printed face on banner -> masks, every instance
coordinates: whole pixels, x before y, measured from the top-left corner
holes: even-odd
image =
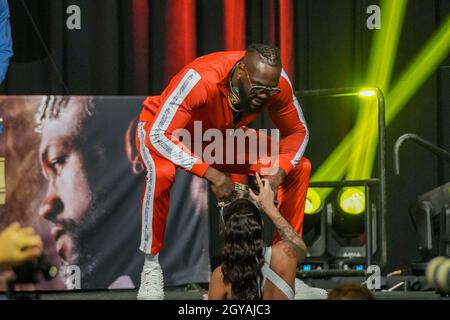
[[[88,182],[86,166],[90,165],[86,161],[79,143],[83,122],[87,116],[83,101],[74,101],[75,105],[60,112],[58,117],[45,119],[42,123],[42,136],[39,151],[39,157],[42,171],[48,182],[48,188],[47,193],[39,209],[40,216],[54,223],[51,233],[56,243],[57,252],[64,262],[70,265],[76,264],[80,246],[76,243],[77,227],[93,219],[92,215],[96,215],[92,205],[93,196],[91,188]]]
[[[5,132],[0,138],[0,156],[6,159],[6,182],[7,186],[6,205],[0,207],[0,230],[16,220],[23,226],[33,226],[43,239],[45,257],[60,269],[58,278],[47,283],[43,281],[25,289],[68,289],[123,288],[132,288],[138,285],[144,256],[139,252],[140,230],[140,202],[144,181],[144,174],[133,169],[136,165],[136,153],[131,132],[140,111],[142,99],[138,98],[121,99],[97,97],[65,97],[61,96],[25,97],[0,97],[0,111],[5,123]],[[68,285],[69,278],[74,277],[70,270],[78,270],[76,286]],[[0,275],[0,291],[5,285],[5,276]],[[119,186],[111,182],[121,180]],[[127,133],[128,141],[124,143]]]
[[[135,144],[135,134],[144,97],[0,96],[0,115],[3,119],[4,130],[0,137],[0,158],[5,158],[6,203],[0,206],[0,230],[17,221],[23,226],[33,227],[43,240],[45,258],[59,270],[57,277],[49,281],[42,279],[37,283],[19,285],[18,290],[120,289],[138,287],[145,256],[139,249],[141,240],[141,202],[145,184],[146,171],[139,159]],[[207,221],[208,199],[206,182],[185,172],[179,173],[171,192],[171,210],[167,223],[165,251],[161,253],[160,262],[168,277],[168,286],[196,282],[207,282],[209,278],[209,266]],[[4,291],[12,272],[2,272],[0,276],[0,291]]]

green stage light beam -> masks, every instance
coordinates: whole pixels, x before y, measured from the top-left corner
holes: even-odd
[[[445,60],[450,52],[450,15],[448,15],[444,23],[434,34],[410,64],[393,87],[386,96],[386,125],[390,124],[407,103],[438,67],[441,62]],[[375,129],[368,137],[368,146],[362,174],[363,179],[370,177],[375,163],[377,140],[377,132]]]
[[[368,73],[366,83],[379,88],[384,92],[389,85],[396,56],[400,36],[407,4],[407,0],[399,0],[395,1],[383,1],[381,5],[384,21],[382,28],[375,35],[373,46],[372,54],[369,61]],[[354,152],[351,156],[347,177],[350,180],[363,179],[370,178],[364,176],[364,165],[367,160],[367,150],[370,146],[367,142],[367,136],[371,137],[377,129],[377,110],[376,99],[366,99],[361,102],[356,125],[356,133],[354,137]]]
[[[321,181],[328,180],[332,181],[342,179],[347,171],[349,160],[351,157],[350,151],[353,146],[362,148],[362,141],[354,139],[358,136],[354,132],[363,132],[362,128],[357,126],[353,128],[341,142],[339,146],[334,150],[326,160],[316,171],[312,176],[311,181]],[[379,65],[376,63],[382,59],[383,55],[383,47],[385,44],[387,38],[386,31],[392,32],[392,27],[394,23],[389,23],[396,15],[392,7],[392,3],[396,1],[382,1],[382,12],[388,11],[386,27],[377,32],[373,46],[375,49],[369,64],[369,82],[375,82],[377,72]],[[323,199],[325,199],[333,189],[319,188],[318,191]],[[363,118],[367,108],[359,109],[359,118]],[[405,7],[405,1],[398,1],[403,5],[399,7]],[[365,124],[364,122],[360,121],[356,124]],[[400,13],[397,18],[404,17]],[[386,62],[387,65],[392,62]],[[355,94],[347,94],[351,96]]]
[[[353,140],[354,128],[343,138],[338,148],[335,148],[325,161],[316,171],[312,176],[311,179],[312,182],[317,181],[339,181],[344,177],[347,170],[349,152],[352,146]],[[332,188],[317,188],[316,190],[319,194],[322,200],[325,200],[328,196],[333,190]]]
[[[320,181],[329,180],[334,181],[342,179],[347,169],[351,151],[353,146],[352,141],[356,131],[355,126],[342,140],[325,161],[316,171],[311,178],[311,181]],[[417,70],[412,70],[408,69],[396,84],[394,88],[387,96],[387,104],[386,125],[389,125],[401,109],[425,80],[424,78],[421,83],[417,83],[418,78],[413,83],[415,88],[414,92],[410,91],[407,98],[407,92],[401,92],[399,88],[412,84],[407,82],[409,78],[413,78],[417,76]],[[442,61],[448,55],[450,43],[450,14],[446,19],[445,23],[439,29],[421,52],[419,56],[423,56],[428,59],[422,59],[420,64],[419,57],[414,60],[421,69],[426,70],[426,64],[429,59],[429,55],[433,52],[438,51],[439,56],[443,56]],[[323,188],[317,189],[323,200],[331,193],[333,189]],[[375,154],[377,142],[376,143],[376,135],[370,142],[373,151],[368,151]],[[436,65],[428,68],[430,74],[434,71],[439,62],[435,59]],[[373,160],[371,167],[363,170],[370,173],[364,175],[370,177],[373,166]],[[375,158],[373,154],[372,159]]]
[[[371,97],[375,95],[376,94],[375,90],[367,89],[365,89],[363,90],[358,93],[360,95],[358,96],[365,97]]]
[[[434,34],[400,78],[387,97],[387,104],[389,107],[386,114],[386,119],[388,123],[393,120],[405,105],[444,60],[447,58],[450,52],[450,13],[441,27]]]

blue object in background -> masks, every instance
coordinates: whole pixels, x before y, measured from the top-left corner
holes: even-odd
[[[9,20],[9,9],[7,0],[0,0],[0,85],[5,78],[6,72],[8,68],[10,58],[12,57],[13,53],[12,47],[11,28]]]
[[[303,271],[311,271],[312,267],[311,269],[311,265],[303,265]]]

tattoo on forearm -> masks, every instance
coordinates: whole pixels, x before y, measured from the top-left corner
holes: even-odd
[[[281,239],[287,243],[293,250],[295,254],[299,260],[303,259],[306,254],[306,247],[303,241],[290,224],[281,216],[274,219],[274,223],[280,235]]]

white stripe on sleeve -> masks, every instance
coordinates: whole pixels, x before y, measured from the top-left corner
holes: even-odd
[[[297,99],[294,93],[293,96],[293,102],[300,120],[306,131],[306,134],[303,143],[302,143],[293,159],[290,161],[294,168],[298,163],[302,157],[304,153],[309,140],[309,133],[303,113],[300,104]],[[294,92],[291,82],[287,74],[284,69],[282,69],[281,76],[286,79],[290,86],[293,92]]]
[[[189,154],[169,139],[167,137],[165,133],[177,111],[180,105],[198,82],[200,81],[201,77],[195,70],[190,69],[185,75],[172,93],[167,99],[153,125],[150,134],[150,141],[157,151],[175,164],[187,170],[191,170],[197,159]]]

